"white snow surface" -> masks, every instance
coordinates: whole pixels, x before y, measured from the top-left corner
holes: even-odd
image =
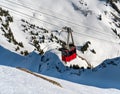
[[[10,0],[6,0],[2,1],[2,0],[0,2],[1,7],[2,7],[9,10],[11,15],[13,16],[14,22],[10,24],[11,28],[16,40],[18,41],[22,41],[25,47],[22,49],[26,49],[30,52],[34,50],[34,49],[33,45],[30,45],[29,42],[28,35],[24,34],[21,30],[21,19],[25,19],[29,22],[38,26],[43,27],[50,31],[53,30],[61,30],[62,27],[67,26],[71,27],[73,29],[73,33],[75,44],[78,47],[82,46],[86,41],[90,41],[91,43],[90,47],[89,48],[84,54],[80,52],[78,52],[79,55],[87,59],[90,64],[94,67],[99,65],[101,63],[106,59],[118,57],[120,54],[120,40],[117,35],[116,36],[113,32],[111,28],[116,29],[119,34],[119,32],[120,28],[117,28],[114,23],[113,19],[113,15],[111,13],[112,11],[115,15],[119,14],[108,5],[107,7],[105,1],[97,0],[79,0],[58,0],[60,1],[52,0],[33,0],[13,0],[15,1]],[[14,51],[15,46],[13,46],[7,42],[1,37],[4,37],[0,35],[2,40],[1,39],[0,44],[6,48],[12,50],[10,51]],[[45,47],[44,51],[45,50],[46,51],[57,48],[57,44],[51,46],[51,44],[47,43],[43,44],[40,44],[42,49],[43,48]],[[99,15],[102,15],[102,21],[98,20]],[[96,52],[96,54],[90,53],[93,48]],[[59,56],[59,59],[61,55],[60,51],[59,53],[55,53]],[[85,64],[83,60],[84,66],[84,67],[88,67]],[[79,63],[81,62],[78,58],[77,61]],[[119,6],[119,2],[115,5]],[[75,62],[71,62],[72,65]],[[49,45],[46,47],[44,46]],[[62,39],[64,39],[63,36]],[[5,46],[8,45],[10,46]]]
[[[119,86],[120,78],[120,57],[119,59],[120,53],[120,39],[118,35],[116,35],[120,33],[120,28],[115,24],[120,25],[120,22],[114,20],[114,16],[111,14],[113,13],[120,19],[120,14],[113,9],[108,3],[107,5],[105,0],[46,0],[0,0],[0,6],[4,9],[9,10],[10,15],[13,16],[13,21],[10,25],[10,27],[16,40],[23,43],[24,47],[19,49],[16,53],[15,48],[18,46],[11,43],[9,43],[7,39],[3,36],[3,33],[1,29],[0,30],[0,88],[0,94],[60,94],[103,94],[120,94],[120,84]],[[51,43],[49,39],[52,32],[56,36],[61,40],[65,40],[66,35],[60,36],[59,34],[63,26],[68,26],[73,29],[73,33],[75,44],[77,48],[77,54],[82,57],[86,59],[93,68],[94,69],[85,69],[83,68],[78,70],[65,67],[74,64],[87,68],[87,63],[83,60],[78,57],[67,64],[63,63],[61,59],[61,52],[57,50],[61,47],[55,40]],[[27,24],[20,21],[24,19],[30,23],[40,27],[47,29],[49,33],[45,33],[41,30],[37,37],[38,41],[43,34],[46,38],[44,43],[39,43],[41,47],[45,53],[44,55],[38,55],[38,52],[34,50],[35,48],[31,43],[32,39],[31,38],[30,31],[39,32],[39,29],[30,29],[27,33],[23,32],[23,28],[20,24]],[[54,85],[39,78],[33,76],[27,73],[22,72],[14,68],[9,67],[22,67],[41,74],[46,75],[46,77],[50,78],[59,82],[63,87],[63,88],[58,87]],[[83,54],[80,50],[80,47],[84,45],[87,41],[91,42],[88,49]],[[29,55],[25,56],[20,55],[20,51],[25,51],[23,50],[27,50],[31,53]],[[119,8],[120,2],[114,4]],[[93,49],[95,50],[96,54],[94,54],[90,51]],[[102,20],[98,20],[101,14]],[[5,19],[3,16],[2,19],[5,23]],[[117,33],[113,32],[113,30],[117,30]],[[0,28],[2,22],[0,20]]]
[[[18,54],[11,52],[8,50],[4,48],[0,47],[0,52],[4,54],[0,54],[0,65],[1,63],[0,68],[0,85],[2,85],[2,88],[0,88],[1,90],[0,89],[1,94],[7,94],[8,91],[12,94],[15,92],[18,94],[23,94],[27,92],[28,94],[30,93],[31,94],[35,92],[35,94],[39,94],[39,93],[43,94],[47,94],[47,92],[51,94],[63,94],[67,92],[68,92],[71,94],[87,94],[88,92],[91,94],[99,94],[104,93],[108,94],[108,93],[112,92],[112,94],[119,94],[120,92],[120,84],[119,86],[120,78],[119,74],[120,70],[120,65],[119,63],[120,59],[118,58],[110,60],[105,61],[104,63],[97,67],[93,69],[77,69],[79,70],[67,68],[63,65],[62,64],[58,58],[54,53],[48,52],[44,57],[44,58],[39,56],[37,53],[33,52],[27,56],[21,56]],[[48,85],[50,84],[49,83],[45,81],[38,78],[32,76],[32,77],[27,73],[20,72],[17,70],[13,68],[9,68],[12,67],[20,67],[28,69],[34,72],[36,72],[42,74],[48,78],[52,79],[60,83],[63,87],[62,89],[57,87],[53,85]],[[47,83],[48,83],[48,84],[44,84]],[[28,90],[29,88],[29,92]]]
[[[115,94],[119,94],[120,92],[119,90],[115,89],[105,89],[93,87],[82,85],[66,81],[50,77],[44,76],[55,81],[59,82],[62,86],[62,88],[52,84],[52,83],[49,82],[40,78],[36,77],[32,75],[17,69],[9,67],[3,66],[0,65],[0,88],[1,86],[0,90],[0,94],[27,94],[25,93],[30,94],[67,94],[65,93],[70,94],[89,94],[87,93],[92,94],[111,94],[109,93]]]

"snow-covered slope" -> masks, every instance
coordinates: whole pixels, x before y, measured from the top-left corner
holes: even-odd
[[[14,36],[15,40],[16,40],[23,43],[24,47],[19,50],[18,46],[12,44],[7,42],[4,38],[3,33],[0,36],[2,39],[0,43],[3,46],[8,49],[13,50],[11,51],[17,50],[17,53],[22,53],[26,52],[26,50],[29,52],[33,51],[35,48],[32,39],[35,37],[40,47],[36,49],[38,50],[39,48],[39,52],[44,51],[44,52],[48,51],[52,49],[53,50],[61,47],[59,43],[57,43],[58,39],[62,36],[58,34],[62,30],[62,27],[67,26],[72,28],[73,30],[73,34],[75,43],[78,48],[78,50],[88,41],[91,43],[85,52],[83,54],[80,50],[76,53],[84,58],[94,67],[98,65],[104,61],[105,59],[117,57],[120,55],[119,44],[120,41],[119,36],[119,32],[120,28],[119,27],[120,23],[119,18],[119,11],[115,10],[117,9],[113,7],[113,4],[119,9],[120,2],[108,1],[109,2],[98,0],[91,1],[85,0],[65,0],[67,1],[59,0],[60,1],[50,0],[51,1],[41,0],[42,1],[35,0],[33,4],[32,2],[34,1],[30,0],[23,0],[15,1],[9,0],[0,1],[1,7],[5,9],[9,10],[10,15],[13,16],[13,21],[14,22],[10,23],[10,27]],[[70,63],[71,64],[76,64],[75,62],[79,62],[78,63],[76,63],[81,66],[87,67],[87,64],[83,61],[77,58],[76,60]],[[40,38],[44,38],[45,36],[45,43],[41,43]],[[55,51],[53,51],[60,57],[61,52]],[[51,40],[51,35],[55,36],[56,38],[52,39]],[[48,31],[47,34],[42,34],[47,32],[44,31]],[[61,38],[65,41],[64,37]],[[24,20],[20,21],[22,20],[20,19],[26,19]],[[4,19],[2,19],[3,21],[4,23]],[[82,61],[82,65],[80,64]],[[53,31],[58,31],[58,33],[57,32]],[[29,34],[34,34],[32,35]],[[8,46],[5,45],[10,45]],[[94,51],[95,53],[92,52]]]
[[[0,65],[15,67],[23,67],[35,72],[54,77],[67,80],[81,84],[93,86],[101,88],[106,88],[112,92],[117,92],[117,90],[111,90],[108,88],[117,88],[119,93],[120,86],[118,83],[120,78],[119,76],[120,68],[119,70],[120,64],[120,48],[120,1],[118,0],[56,0],[13,0],[0,0],[0,7],[1,5],[0,12]],[[61,32],[65,26],[70,27],[73,31],[74,40],[77,50],[77,54],[78,54],[77,58],[66,64],[61,59],[61,53],[58,49],[62,47],[60,41],[66,41],[66,34],[62,33]],[[88,67],[94,68],[92,69],[83,69]],[[80,92],[80,90],[74,88],[76,91]],[[66,88],[69,83],[64,85]],[[103,93],[105,91],[102,89]],[[88,92],[91,90],[87,90]],[[80,93],[84,93],[84,91]],[[96,94],[100,92],[95,93]]]
[[[68,93],[71,94],[75,94],[74,92],[69,90],[58,87],[44,80],[39,78],[27,73],[23,72],[19,70],[8,67],[2,66],[0,66],[0,82],[1,80],[0,84],[1,88],[0,89],[0,94],[26,94],[26,93],[29,94],[57,94],[55,93],[62,94]]]
[[[44,57],[43,55],[42,57],[38,54],[34,52],[31,53],[27,56],[21,56],[18,54],[11,52],[8,50],[4,48],[0,47],[0,52],[4,54],[0,54],[0,65],[2,65],[14,67],[20,67],[28,69],[34,72],[35,72],[49,76],[57,78],[66,80],[80,84],[97,87],[102,88],[107,88],[105,89],[114,88],[119,90],[120,88],[119,81],[120,83],[120,78],[119,74],[120,70],[120,58],[110,59],[105,61],[99,66],[93,69],[88,69],[80,68],[82,69],[77,69],[66,67],[64,66],[58,58],[56,54],[49,52],[46,53]]]
[[[47,81],[32,75],[27,73],[14,68],[2,66],[0,66],[0,86],[1,86],[0,90],[0,94],[27,94],[25,93],[30,94],[67,94],[65,93],[70,94],[88,94],[88,91],[91,94],[102,94],[100,93],[106,94],[110,94],[112,91],[112,94],[119,94],[120,92],[119,90],[113,89],[102,89],[94,87],[84,86],[86,85],[81,85],[66,81],[60,80],[61,79],[50,78],[46,76],[46,78],[52,79],[59,82],[62,86],[62,88],[55,85]]]

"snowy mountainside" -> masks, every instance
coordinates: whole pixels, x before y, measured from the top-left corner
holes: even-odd
[[[110,0],[107,1],[103,0],[96,0],[92,1],[82,0],[75,1],[77,0],[72,0],[66,1],[60,0],[56,2],[55,0],[46,1],[46,0],[39,1],[37,0],[32,3],[32,0],[30,1],[24,1],[22,0],[18,1],[4,0],[6,1],[1,1],[1,7],[6,8],[4,9],[9,10],[9,12],[13,18],[13,22],[9,25],[15,39],[20,45],[25,46],[20,48],[18,44],[18,46],[13,43],[8,43],[2,34],[0,35],[2,39],[0,44],[6,48],[11,50],[12,51],[26,55],[30,52],[34,50],[37,50],[40,54],[50,50],[57,54],[60,58],[62,53],[53,49],[59,49],[61,46],[58,42],[61,36],[59,34],[62,29],[62,27],[67,26],[72,27],[73,31],[74,40],[78,50],[77,53],[84,58],[94,67],[98,65],[104,61],[105,59],[118,57],[120,55],[119,44],[120,41],[119,36],[119,23],[120,25],[119,16],[119,7],[120,3],[119,0],[117,2]],[[77,59],[69,64],[67,65],[73,64],[78,61],[78,66],[82,61],[84,64],[81,66],[87,67],[86,63],[84,63],[86,61],[83,61],[77,58]],[[81,48],[89,41],[90,43],[85,52],[81,51]],[[45,38],[44,43],[40,42],[44,40],[41,38]],[[56,32],[51,32],[53,31],[58,31]],[[36,38],[33,40],[31,39]],[[64,38],[63,36],[62,39]],[[5,45],[10,45],[8,46]]]
[[[56,81],[60,83],[62,86],[62,88],[52,84],[51,83],[47,81],[34,76],[25,72],[18,70],[19,69],[3,66],[0,65],[0,82],[1,80],[0,84],[1,88],[0,89],[0,93],[3,94],[27,94],[25,93],[30,94],[67,94],[65,93],[74,94],[88,94],[88,91],[91,94],[102,94],[100,93],[110,94],[112,91],[112,94],[119,94],[120,92],[119,90],[115,89],[105,89],[93,87],[82,85],[81,85],[74,83],[58,79],[46,76],[45,77]]]
[[[30,94],[36,93],[46,94],[46,87],[48,87],[51,92],[47,92],[48,94],[52,92],[52,94],[56,93],[59,94],[69,93],[72,94],[88,94],[89,91],[92,94],[110,93],[115,94],[119,94],[120,86],[119,84],[120,80],[119,72],[120,72],[120,37],[120,12],[119,14],[120,6],[120,0],[56,0],[13,0],[1,0],[0,3],[1,8],[0,9],[0,65],[15,67],[20,67],[28,69],[34,72],[40,73],[47,76],[56,77],[54,79],[62,84],[64,90],[62,91],[56,87],[50,85],[53,89],[51,90],[45,83],[47,83],[41,80],[40,79],[40,84],[37,84],[39,81],[32,82],[33,81],[29,80],[31,83],[28,82],[23,80],[22,83],[19,79],[16,81],[21,82],[20,87],[26,85],[26,83],[35,86],[35,82],[37,85],[35,88],[31,89]],[[78,54],[77,58],[66,64],[61,59],[61,53],[58,48],[61,48],[61,42],[66,42],[66,34],[61,33],[64,29],[62,28],[66,26],[70,27],[73,31],[74,40],[77,50],[77,54]],[[11,76],[15,78],[20,73],[22,78],[23,76],[28,74],[22,74],[15,70],[16,73],[14,75],[14,69],[6,70],[10,68],[0,66],[0,74],[1,74],[0,78],[3,82],[0,83],[0,85],[5,86],[0,91],[5,90],[6,93],[9,86],[16,79],[8,79],[4,80],[4,76],[10,77]],[[59,80],[61,79],[68,80],[76,83],[70,83],[65,81]],[[14,90],[14,84],[10,89],[12,94],[13,94]],[[23,93],[25,92],[29,93],[26,86]],[[86,69],[89,64],[93,69]],[[43,91],[38,91],[40,86]],[[46,86],[41,87],[41,85],[42,84]],[[6,71],[8,74],[3,73]],[[33,88],[31,87],[28,86],[28,88]],[[57,80],[56,78],[61,78]],[[79,56],[83,58],[79,58]],[[29,74],[30,80],[31,78]]]
[[[60,93],[64,94],[66,93],[77,94],[69,90],[65,89],[63,89],[52,84],[44,80],[39,78],[27,73],[23,72],[19,70],[8,67],[2,66],[0,66],[0,73],[2,76],[0,78],[1,82],[0,85],[1,86],[0,93],[3,94],[8,94],[6,93],[12,94],[16,93],[17,94],[27,94],[25,93],[30,94],[49,94],[53,93],[51,94],[56,94],[58,91],[58,94],[62,94]]]
[[[36,72],[45,75],[69,81],[84,85],[91,86],[95,87],[108,89],[108,90],[112,88],[112,89],[116,89],[119,90],[120,88],[119,81],[120,83],[120,78],[119,74],[120,70],[120,58],[110,59],[103,62],[102,64],[95,68],[91,69],[86,69],[82,68],[80,69],[77,67],[65,67],[61,62],[61,61],[55,53],[47,52],[44,56],[40,56],[40,55],[34,52],[33,52],[26,56],[22,56],[13,52],[10,51],[2,47],[0,47],[0,52],[4,54],[0,54],[0,64],[6,66],[16,67],[20,67],[28,69],[34,72]],[[9,61],[8,59],[9,57]]]

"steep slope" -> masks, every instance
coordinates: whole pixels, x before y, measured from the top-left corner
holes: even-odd
[[[6,0],[4,1],[0,1],[1,3],[1,7],[8,9],[10,13],[13,17],[13,21],[10,25],[11,32],[13,33],[14,38],[21,46],[21,42],[22,43],[24,47],[20,47],[16,45],[12,45],[15,43],[8,43],[4,37],[2,32],[0,36],[2,39],[0,43],[0,44],[6,48],[16,52],[19,53],[26,55],[30,52],[34,50],[37,50],[40,54],[44,52],[48,51],[52,49],[57,49],[61,47],[58,41],[61,37],[62,36],[58,34],[62,29],[62,27],[67,26],[71,27],[73,29],[73,33],[76,46],[77,46],[78,51],[77,53],[84,58],[94,67],[98,65],[104,61],[105,59],[117,57],[120,55],[119,44],[120,41],[119,36],[119,29],[120,31],[119,24],[120,24],[119,17],[119,8],[120,2],[118,1],[116,2],[111,0],[107,1],[103,0],[96,0],[92,1],[82,0],[79,1],[73,0],[66,1],[60,0],[56,2],[55,0],[46,1],[44,0],[40,1],[36,0],[32,3],[33,1],[28,0],[24,1],[23,0],[17,1]],[[79,66],[82,66],[87,67],[86,63],[78,58],[74,61],[67,65],[70,66],[70,64],[75,64],[75,62],[78,62],[78,66],[82,61],[83,64]],[[84,45],[88,40],[90,43],[88,47],[84,52],[81,50]],[[53,50],[51,50],[55,53],[60,57],[60,52]],[[65,41],[64,35],[62,38]],[[1,20],[4,21],[4,19]],[[49,34],[44,34],[47,33]],[[5,46],[8,45],[10,46]]]
[[[16,1],[4,0],[6,1],[0,1],[2,7],[0,10],[0,35],[1,39],[0,40],[0,52],[3,54],[0,54],[0,64],[3,65],[15,67],[21,67],[26,68],[32,71],[40,73],[58,78],[67,80],[82,84],[98,87],[105,88],[113,88],[120,89],[119,83],[119,64],[120,58],[114,59],[110,59],[112,58],[119,57],[120,53],[120,45],[119,30],[120,30],[119,26],[120,22],[119,18],[119,7],[120,3],[118,0],[117,2],[111,1],[106,2],[103,0],[95,0],[91,2],[86,0],[77,1],[73,0],[68,0],[63,2],[63,0],[58,1],[52,0],[49,1],[43,0],[40,1],[36,0],[32,3],[33,1],[24,0]],[[73,34],[75,42],[77,49],[77,54],[82,57],[86,59],[93,69],[89,70],[84,69],[83,67],[87,68],[88,66],[87,61],[83,60],[78,57],[74,60],[66,64],[61,61],[61,52],[57,49],[61,48],[61,43],[60,45],[59,40],[66,41],[66,34],[60,34],[64,26],[70,26],[73,30]],[[51,6],[51,10],[47,9]],[[80,67],[82,69],[77,69]],[[71,66],[70,67],[65,66]]]
[[[46,78],[52,79],[61,83],[62,87],[62,88],[57,86],[50,83],[45,80],[39,78],[27,73],[14,68],[2,66],[0,66],[0,82],[1,80],[0,87],[1,85],[0,92],[2,94],[8,94],[6,93],[13,94],[27,94],[25,93],[30,94],[67,94],[65,93],[74,94],[88,94],[88,91],[91,94],[102,94],[100,93],[110,94],[112,91],[112,94],[119,94],[120,92],[119,90],[113,89],[104,89],[82,85],[77,84],[66,81],[60,80],[61,79],[50,78],[46,76]]]
[[[0,92],[2,94],[8,94],[6,93],[12,94],[16,93],[17,94],[34,94],[32,93],[37,94],[54,94],[58,93],[63,94],[67,93],[72,94],[77,94],[69,90],[58,87],[44,80],[39,78],[27,73],[23,72],[19,70],[8,67],[2,66],[0,66],[0,76],[1,74],[0,79],[1,80],[0,87],[1,85]]]
[[[65,89],[65,91],[57,88],[54,92],[53,88],[48,90],[53,92],[51,93],[63,94],[65,93],[76,94],[92,92],[92,94],[111,93],[119,93],[120,86],[118,83],[120,82],[120,78],[119,74],[120,70],[120,57],[119,59],[120,53],[120,12],[120,0],[58,0],[60,1],[52,0],[13,0],[15,1],[9,0],[0,1],[0,6],[3,8],[0,8],[0,65],[15,67],[23,67],[35,72],[54,77],[74,82],[79,83],[78,85],[60,80],[61,84]],[[70,62],[66,64],[61,61],[61,53],[58,49],[62,47],[59,41],[66,41],[66,34],[62,33],[61,32],[65,26],[71,27],[73,34],[75,43],[77,50],[78,55],[85,59],[84,61],[78,57]],[[28,92],[28,88],[31,88],[30,94],[34,91],[37,93],[46,94],[46,92],[49,94],[46,90],[47,85],[40,87],[45,82],[39,85],[36,80],[33,84],[30,78],[30,85],[34,86],[36,83],[36,88],[29,87],[25,89],[22,93]],[[8,84],[15,81],[12,79],[4,81],[2,77],[3,83],[0,83],[1,86],[7,86],[0,89],[1,92],[4,88],[6,94],[10,87]],[[9,77],[13,75],[12,72],[14,73],[14,69],[7,71],[7,68],[2,67],[1,70],[2,70],[1,75]],[[19,91],[18,87],[16,91],[13,90],[17,84],[13,85],[11,93]],[[88,62],[93,69],[83,69],[88,67]],[[25,80],[24,84],[20,84],[20,87],[28,82]],[[43,88],[43,91],[39,91],[39,87]],[[100,89],[87,86],[92,86],[101,88]],[[5,69],[8,74],[4,74]],[[20,73],[16,73],[15,78]],[[20,79],[16,81],[22,83]],[[89,85],[84,87],[84,86],[79,84]],[[8,88],[7,92],[5,89]],[[70,91],[73,89],[75,91]],[[56,90],[60,91],[62,92],[58,92]],[[5,83],[8,81],[9,83]],[[105,90],[102,88],[106,88]],[[11,73],[8,72],[11,71]],[[23,78],[24,79],[28,78]]]
[[[95,68],[91,69],[85,69],[83,68],[79,69],[75,67],[71,68],[67,67],[64,66],[59,59],[56,54],[49,52],[47,52],[44,56],[40,56],[40,55],[34,52],[33,52],[26,56],[22,56],[18,54],[12,52],[4,48],[0,47],[0,52],[4,54],[0,54],[0,65],[2,65],[14,67],[20,67],[28,69],[34,72],[35,72],[49,76],[56,78],[62,79],[84,85],[97,87],[102,88],[110,89],[111,88],[119,90],[120,88],[119,81],[120,83],[120,78],[119,74],[120,70],[120,58],[110,59],[103,62],[102,64]]]

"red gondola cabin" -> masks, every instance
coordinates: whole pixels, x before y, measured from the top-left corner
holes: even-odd
[[[62,53],[62,61],[69,62],[74,59],[75,59],[77,54],[76,53],[76,48],[74,44],[72,33],[72,32],[71,28],[67,27],[63,28],[67,31],[68,35],[67,40],[67,44],[66,45],[62,45],[64,46],[60,49]],[[69,43],[69,40],[71,34],[71,37],[72,43]]]
[[[62,60],[66,62],[70,62],[72,60],[76,58],[76,47],[74,45],[70,50],[66,49],[62,49]]]

